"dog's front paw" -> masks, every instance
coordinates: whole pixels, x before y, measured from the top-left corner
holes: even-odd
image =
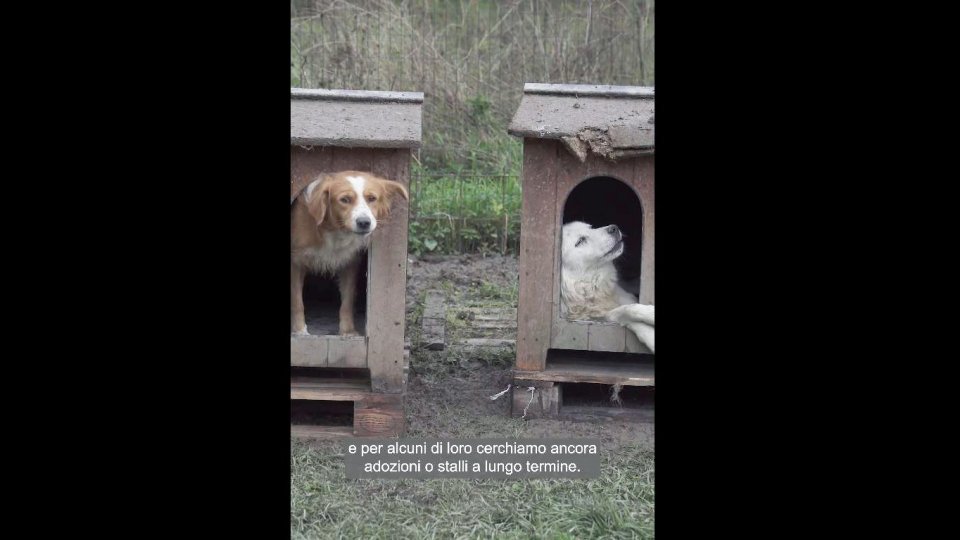
[[[339,335],[347,337],[350,337],[359,336],[359,333],[355,330],[341,330],[339,334]]]
[[[304,329],[296,330],[292,331],[291,334],[292,337],[301,337],[310,336],[306,328],[302,328]]]
[[[629,309],[629,305],[625,305],[613,309],[609,311],[605,314],[605,319],[611,322],[620,323],[622,324],[624,313]]]
[[[609,321],[625,325],[632,323],[639,322],[647,324],[651,326],[655,325],[655,307],[652,305],[647,305],[636,303],[621,306],[613,309],[606,313],[605,317]]]

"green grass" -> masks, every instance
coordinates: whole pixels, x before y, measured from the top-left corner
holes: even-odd
[[[326,443],[312,448],[296,441],[291,448],[291,538],[406,538],[417,539],[440,538],[654,538],[654,455],[652,450],[639,446],[621,447],[602,456],[601,477],[590,480],[476,480],[454,479],[415,480],[349,480],[344,478],[344,461],[340,443]]]
[[[498,253],[504,250],[515,253],[519,242],[521,199],[520,179],[518,175],[488,175],[458,172],[440,176],[424,172],[414,172],[411,188],[411,216],[409,224],[409,251],[419,256],[425,253],[442,254],[465,253]]]
[[[518,283],[514,282],[511,286],[501,286],[485,281],[469,288],[464,299],[464,304],[459,305],[482,307],[516,307],[518,302]]]
[[[462,122],[446,123],[443,131],[428,131],[421,154],[422,161],[414,162],[409,240],[409,251],[419,256],[424,253],[444,254],[517,252],[519,243],[521,196],[520,176],[522,160],[522,140],[505,133],[502,119],[492,115],[490,101],[482,95],[468,100],[470,114]]]
[[[506,285],[485,281],[475,282],[465,287],[447,279],[437,282],[436,287],[444,293],[448,306],[467,307],[485,307],[489,308],[504,307],[517,307],[519,291],[518,280],[514,280]]]
[[[512,365],[513,357],[487,362],[486,368],[466,369],[459,365],[460,358],[440,352],[425,351],[417,347],[423,296],[408,313],[408,326],[414,345],[410,364],[423,382],[408,392],[405,409],[409,424],[407,437],[480,438],[498,437],[527,438],[551,436],[602,437],[601,476],[590,480],[542,479],[495,480],[438,479],[426,480],[351,480],[344,477],[344,442],[305,443],[294,440],[291,449],[291,538],[428,539],[432,538],[579,539],[654,538],[655,457],[652,446],[635,441],[615,442],[617,429],[610,426],[562,423],[557,421],[526,422],[495,411],[481,409],[476,402],[497,391],[490,378]],[[483,281],[464,287],[445,279],[436,285],[447,297],[449,307],[516,307],[516,288]],[[447,331],[454,333],[466,326],[457,316],[457,308],[447,309]]]

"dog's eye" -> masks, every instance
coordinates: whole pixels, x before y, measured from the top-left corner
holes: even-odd
[[[581,236],[578,240],[575,245],[575,247],[579,247],[579,246],[587,241],[587,237],[583,236]]]
[[[373,195],[369,195],[371,196],[367,196],[367,201],[370,202],[375,202],[377,199],[377,197]]]
[[[351,198],[347,196],[345,196],[340,198],[340,202],[345,204],[349,204],[351,202]]]

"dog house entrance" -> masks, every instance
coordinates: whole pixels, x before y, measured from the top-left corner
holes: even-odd
[[[621,286],[632,294],[639,296],[641,267],[643,209],[639,198],[633,189],[625,183],[610,177],[593,177],[582,182],[571,191],[564,206],[563,219],[564,224],[575,221],[585,222],[595,228],[611,225],[618,225],[624,236],[624,253],[613,262],[618,271]]]
[[[327,275],[309,274],[305,277],[303,295],[305,317],[308,331],[312,335],[337,335],[339,331],[339,312],[341,301],[337,278]],[[356,332],[361,335],[366,335],[366,318],[368,271],[368,256],[365,251],[361,256],[360,267],[360,274],[357,279],[354,317]]]
[[[572,189],[564,203],[562,221],[564,225],[576,221],[583,222],[598,230],[596,234],[607,234],[602,228],[615,224],[623,234],[623,253],[612,262],[617,271],[620,286],[628,293],[635,295],[633,302],[637,302],[641,287],[641,263],[643,244],[643,208],[639,197],[633,187],[618,179],[606,176],[598,176],[582,181]],[[562,262],[558,256],[556,271],[557,286],[554,291],[557,310],[554,314],[551,331],[550,344],[552,349],[624,353],[650,353],[633,333],[619,324],[605,320],[604,316],[608,310],[616,306],[616,302],[605,301],[602,308],[595,308],[588,303],[566,312],[567,302],[561,302],[562,290],[559,281],[562,275]],[[583,301],[589,302],[593,298],[587,298]]]

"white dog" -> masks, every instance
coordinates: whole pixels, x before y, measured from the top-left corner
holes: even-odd
[[[618,276],[613,262],[624,252],[623,235],[616,225],[594,228],[584,222],[572,222],[563,226],[562,233],[561,303],[565,316],[571,319],[605,319],[623,325],[635,333],[641,342],[654,352],[654,305],[639,304],[637,297],[624,290],[617,282]]]

